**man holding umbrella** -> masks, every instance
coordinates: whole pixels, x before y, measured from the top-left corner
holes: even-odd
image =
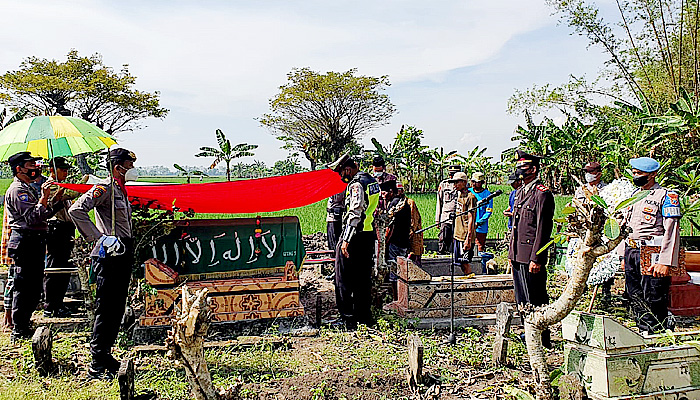
[[[19,152],[9,157],[8,161],[14,177],[5,195],[5,211],[8,215],[8,226],[11,230],[8,246],[8,253],[15,263],[13,267],[14,283],[12,303],[12,316],[13,328],[11,336],[12,341],[31,338],[33,331],[30,326],[32,313],[40,302],[46,245],[47,220],[53,212],[48,204],[51,182],[44,183],[41,187],[41,192],[37,193],[30,184],[42,176],[36,164],[38,157],[32,157],[29,152]]]
[[[97,286],[96,292],[95,320],[90,345],[92,364],[88,371],[90,376],[96,379],[112,379],[119,370],[120,363],[111,355],[111,350],[116,340],[125,309],[133,261],[133,247],[131,213],[131,206],[127,197],[125,182],[132,179],[136,157],[134,153],[122,148],[113,148],[108,153],[107,164],[111,177],[95,185],[78,199],[69,209],[69,214],[80,232],[87,240],[96,244],[91,254]],[[88,214],[91,209],[95,209],[95,223],[92,222]]]
[[[68,215],[68,209],[78,193],[74,192],[67,193],[64,189],[60,187],[52,193],[50,200],[55,215],[48,222],[48,230],[46,268],[69,268],[73,265],[69,262],[74,245],[75,226]],[[44,313],[44,317],[65,317],[70,316],[70,312],[64,305],[63,301],[70,279],[70,273],[51,273],[47,271],[47,275],[44,279],[44,293],[46,306]],[[68,176],[68,172],[72,167],[64,157],[56,157],[49,161],[50,182],[64,182]]]

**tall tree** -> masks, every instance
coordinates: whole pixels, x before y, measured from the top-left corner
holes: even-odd
[[[115,134],[140,128],[139,122],[148,117],[164,118],[169,110],[160,106],[160,93],[140,91],[135,88],[136,77],[131,74],[126,63],[118,72],[103,63],[102,56],[97,53],[88,57],[80,56],[76,50],[71,50],[64,62],[36,57],[29,57],[22,62],[18,70],[7,72],[0,76],[0,101],[13,109],[27,108],[29,115],[69,115],[76,116],[95,124],[109,133]],[[79,163],[83,172],[92,172],[83,157]]]
[[[390,85],[388,76],[374,77],[357,75],[356,68],[340,73],[333,71],[322,74],[307,68],[294,69],[287,75],[288,83],[280,87],[280,92],[270,100],[270,113],[263,115],[258,121],[269,129],[277,138],[286,144],[282,147],[298,151],[309,160],[312,169],[316,169],[318,164],[331,162],[349,148],[357,146],[357,140],[372,129],[387,124],[395,109],[388,96],[381,92]]]
[[[233,159],[249,156],[253,156],[254,154],[251,150],[257,149],[258,145],[250,145],[246,143],[242,143],[232,146],[230,140],[226,138],[224,133],[220,129],[216,129],[216,136],[219,147],[219,149],[205,146],[200,148],[200,152],[194,156],[199,157],[214,157],[215,159],[209,168],[212,169],[216,167],[220,162],[224,161],[226,164],[226,171],[227,181],[231,181],[231,175],[230,164]]]

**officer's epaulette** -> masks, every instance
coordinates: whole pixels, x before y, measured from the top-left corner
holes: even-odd
[[[539,184],[535,187],[539,190],[543,192],[548,192],[549,190],[549,188],[542,184]]]

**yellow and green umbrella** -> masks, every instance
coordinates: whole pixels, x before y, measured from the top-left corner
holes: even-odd
[[[89,153],[108,148],[117,143],[112,136],[96,126],[79,118],[60,116],[40,116],[21,120],[11,124],[0,131],[0,161],[5,161],[14,154],[21,151],[28,151],[34,156],[38,156],[47,159],[59,156],[67,157],[85,153]]]

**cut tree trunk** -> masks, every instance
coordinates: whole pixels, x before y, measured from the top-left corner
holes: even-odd
[[[574,255],[572,275],[568,281],[567,285],[560,297],[553,303],[536,308],[528,304],[523,310],[525,314],[524,321],[526,344],[531,366],[537,382],[536,390],[538,399],[543,400],[552,398],[550,378],[542,343],[542,332],[552,325],[564,319],[574,308],[586,290],[586,282],[596,258],[613,250],[627,235],[626,231],[622,232],[618,238],[604,243],[600,240],[603,234],[606,217],[603,210],[599,207],[592,206],[574,201],[577,211],[575,217],[580,225],[579,236],[583,238],[583,242],[579,252]]]
[[[173,326],[166,343],[169,350],[168,355],[173,358],[184,367],[190,386],[193,397],[197,400],[219,400],[204,356],[204,342],[211,320],[211,312],[207,297],[208,290],[204,288],[191,295],[186,286],[182,286],[182,305],[176,309],[176,316],[173,321]]]

